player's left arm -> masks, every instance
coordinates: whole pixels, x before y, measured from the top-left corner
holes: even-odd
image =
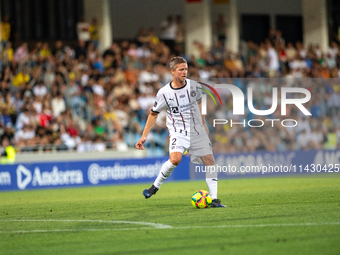
[[[206,124],[205,119],[205,115],[202,115],[202,112],[201,114],[202,122],[203,126],[204,126],[207,133],[208,134],[209,134],[209,130]],[[200,112],[202,111],[201,106],[201,100],[200,98],[197,102],[199,109]]]

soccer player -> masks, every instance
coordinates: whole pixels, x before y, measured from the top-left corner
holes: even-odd
[[[162,109],[166,110],[167,117],[166,124],[170,134],[170,140],[169,149],[170,159],[164,163],[153,185],[149,188],[143,191],[144,198],[149,198],[157,192],[162,184],[170,175],[176,166],[180,163],[183,153],[187,150],[191,155],[191,159],[193,163],[203,163],[206,167],[207,171],[206,180],[212,200],[212,207],[225,207],[217,197],[217,172],[211,170],[215,170],[215,161],[212,152],[212,147],[208,135],[209,131],[205,123],[205,118],[201,114],[199,105],[201,97],[202,96],[199,83],[192,80],[187,79],[188,66],[186,60],[181,57],[173,57],[169,63],[170,70],[173,76],[173,80],[158,91],[155,103],[148,117],[147,122],[140,140],[136,143],[135,148],[143,150],[144,144],[150,131],[155,123],[159,113]]]

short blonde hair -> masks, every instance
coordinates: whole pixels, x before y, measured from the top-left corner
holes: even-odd
[[[175,56],[177,57],[173,57],[170,61],[169,63],[169,67],[172,71],[173,70],[177,67],[175,66],[182,63],[187,63],[187,62],[183,57]]]

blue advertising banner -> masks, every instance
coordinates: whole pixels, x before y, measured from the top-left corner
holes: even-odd
[[[340,163],[340,150],[313,150],[309,151],[299,151],[277,152],[240,153],[234,154],[215,154],[216,166],[219,178],[226,178],[246,176],[273,175],[282,174],[280,175],[295,174],[318,173],[339,173]],[[190,178],[197,179],[205,178],[205,166],[190,164],[191,173]]]
[[[163,164],[169,157],[163,157],[161,158],[131,159],[60,162],[34,163],[7,165],[0,165],[0,191],[13,190],[20,190],[82,186],[90,186],[124,184],[148,182],[152,183],[157,176]],[[228,178],[245,176],[249,177],[253,176],[298,174],[317,173],[339,173],[340,163],[340,150],[317,150],[312,151],[267,152],[251,153],[223,154],[215,154],[217,170],[220,178]],[[168,181],[194,179],[200,179],[205,178],[205,167],[201,165],[190,164],[190,157],[183,157],[181,163],[169,177]]]
[[[82,186],[91,186],[135,183],[148,182],[152,183],[158,175],[162,165],[169,157],[163,157],[161,158],[133,159],[107,160],[66,162],[33,163],[8,165],[0,165],[0,191],[9,190],[22,190],[59,187]],[[170,177],[169,180],[185,180],[189,179],[189,157],[183,157],[182,161]]]

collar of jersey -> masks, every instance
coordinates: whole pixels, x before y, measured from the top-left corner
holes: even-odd
[[[187,83],[187,80],[185,80],[185,85],[183,87],[179,88],[173,88],[172,85],[172,80],[169,85],[170,85],[171,89],[176,90],[178,90],[186,87]]]

